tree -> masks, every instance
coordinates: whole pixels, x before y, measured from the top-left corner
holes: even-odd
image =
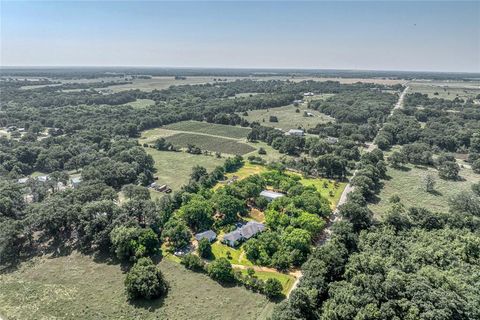
[[[205,266],[205,264],[197,255],[191,254],[187,254],[182,258],[181,262],[187,269],[195,271],[203,271]]]
[[[277,116],[273,116],[273,115],[269,117],[269,122],[278,122],[278,120]]]
[[[281,297],[283,288],[281,283],[278,279],[272,278],[268,278],[265,282],[264,289],[264,293],[271,299]]]
[[[183,220],[173,217],[166,223],[162,232],[162,239],[175,249],[180,249],[186,247],[190,243],[190,239],[191,235],[189,230],[187,226]]]
[[[262,147],[261,146],[258,150],[258,154],[263,155],[265,155],[267,153],[265,149]]]
[[[133,184],[129,184],[122,187],[122,190],[126,197],[130,199],[144,200],[148,200],[150,199],[150,195],[149,191],[146,187],[134,185]]]
[[[133,300],[135,299],[144,298],[149,300],[154,299],[166,294],[168,286],[159,268],[155,266],[150,258],[140,258],[127,274],[125,281],[125,286],[128,298]]]
[[[224,283],[232,282],[234,281],[234,277],[233,270],[231,264],[226,258],[222,257],[220,258],[215,260],[211,263],[208,265],[207,272],[208,274],[211,278],[220,282],[226,282]]]
[[[478,183],[472,184],[471,188],[474,193],[478,196],[480,197],[480,182],[476,182]]]
[[[430,174],[427,174],[423,177],[422,182],[422,186],[424,190],[425,191],[430,193],[434,192],[434,190],[436,182],[434,177]]]
[[[405,157],[402,153],[398,151],[394,151],[388,158],[388,161],[391,166],[395,168],[398,168],[402,166],[402,165],[406,163],[406,161]]]
[[[225,193],[216,192],[212,199],[214,207],[217,213],[221,215],[220,225],[225,225],[233,223],[238,220],[238,215],[245,215],[247,211],[244,201],[239,200],[239,199]]]
[[[209,258],[212,256],[211,244],[208,238],[202,238],[198,243],[198,253],[200,256],[200,257],[208,259]]]
[[[339,208],[339,213],[344,217],[350,220],[353,226],[355,231],[359,231],[368,228],[372,224],[372,220],[373,216],[372,212],[366,207],[350,201],[348,201]]]
[[[197,231],[201,231],[209,229],[213,223],[213,208],[210,202],[206,200],[200,196],[195,196],[185,205],[180,208],[179,212],[179,216],[184,219],[188,226]]]
[[[204,177],[205,177],[208,175],[207,170],[203,167],[197,165],[192,168],[192,172],[190,176],[192,181],[197,181],[197,182]]]
[[[174,146],[169,142],[167,142],[164,138],[160,138],[154,141],[154,148],[158,150],[160,150],[169,151],[174,149]]]
[[[459,175],[460,168],[458,164],[456,162],[452,161],[445,161],[439,166],[438,171],[440,177],[444,179],[455,180],[459,178],[458,173]]]

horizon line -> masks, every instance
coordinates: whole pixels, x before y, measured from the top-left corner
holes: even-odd
[[[381,69],[351,69],[319,68],[284,67],[221,67],[217,66],[213,67],[199,67],[177,66],[169,66],[137,65],[139,66],[131,65],[110,65],[106,66],[96,65],[0,65],[0,69],[13,69],[17,68],[22,69],[36,69],[59,68],[73,68],[77,69],[84,68],[132,68],[149,69],[147,68],[156,69],[186,69],[209,70],[269,70],[292,71],[332,71],[355,72],[389,72],[412,73],[446,73],[469,74],[480,75],[480,71],[476,71],[472,72],[468,71],[445,71],[423,70],[403,70]]]

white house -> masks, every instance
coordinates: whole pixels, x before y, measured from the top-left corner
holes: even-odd
[[[263,190],[260,194],[260,196],[265,197],[268,201],[272,201],[276,199],[284,196],[284,194],[268,190]]]
[[[312,92],[307,92],[302,95],[306,96],[314,96],[314,93]]]
[[[304,131],[299,129],[290,129],[286,134],[286,135],[297,136],[302,136],[304,135]]]

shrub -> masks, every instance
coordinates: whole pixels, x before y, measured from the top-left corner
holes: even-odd
[[[151,299],[157,298],[163,295],[167,292],[167,285],[159,268],[155,266],[150,258],[140,258],[127,274],[125,282],[126,291],[129,299],[136,299],[140,298]]]

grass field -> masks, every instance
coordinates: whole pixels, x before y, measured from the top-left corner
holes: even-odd
[[[223,164],[225,158],[217,158],[213,156],[199,155],[194,155],[182,152],[159,151],[152,148],[146,148],[147,153],[153,157],[157,171],[155,175],[159,177],[158,184],[167,184],[175,191],[179,190],[180,187],[189,181],[192,167],[199,165],[205,167],[210,172],[216,167]]]
[[[227,180],[231,179],[233,176],[237,176],[239,180],[243,179],[249,176],[256,174],[260,174],[264,172],[267,172],[268,170],[265,166],[253,164],[246,162],[245,165],[235,172],[231,173],[226,173]],[[225,184],[220,182],[215,185],[213,189],[215,190],[224,185]]]
[[[377,217],[381,217],[384,212],[388,209],[390,205],[388,201],[392,195],[398,195],[403,203],[406,207],[419,206],[435,211],[448,211],[448,198],[459,193],[470,190],[471,185],[476,182],[480,181],[480,175],[467,168],[462,168],[459,175],[465,180],[461,181],[454,181],[439,179],[437,169],[422,167],[417,167],[412,165],[408,165],[406,170],[400,170],[389,167],[387,173],[391,179],[384,181],[384,186],[379,194],[380,202],[369,206]],[[436,193],[432,194],[421,190],[422,179],[428,173],[432,174],[435,178],[436,183],[435,187]]]
[[[335,209],[337,204],[340,199],[342,193],[347,183],[345,182],[337,182],[335,187],[335,180],[332,180],[324,178],[306,178],[297,173],[291,173],[289,174],[301,176],[301,180],[300,181],[303,185],[308,186],[315,186],[318,192],[324,197],[330,201],[331,208]],[[333,198],[330,194],[331,190],[333,193]]]
[[[140,109],[155,105],[155,101],[150,99],[136,99],[135,101],[127,103],[124,105],[129,105],[136,109]]]
[[[212,135],[225,137],[237,139],[242,139],[246,138],[251,129],[242,127],[218,124],[209,123],[196,121],[183,121],[164,126],[163,128],[170,130],[183,131],[187,132],[202,133]]]
[[[251,292],[242,287],[224,287],[203,274],[191,272],[178,264],[165,259],[160,263],[160,267],[169,285],[169,292],[165,298],[152,301],[144,301],[132,304],[126,300],[123,281],[125,277],[118,264],[96,263],[91,257],[75,253],[69,256],[57,258],[39,258],[34,262],[25,263],[20,269],[12,273],[0,275],[0,315],[6,319],[148,319],[265,319],[270,315],[273,305],[262,295]]]
[[[476,81],[469,82],[433,81],[431,82],[425,81],[423,82],[413,82],[409,83],[410,88],[409,93],[413,93],[418,92],[426,94],[431,98],[435,97],[447,99],[452,100],[458,97],[463,99],[474,98],[480,94],[480,82]],[[436,92],[439,95],[435,95]]]
[[[306,129],[315,127],[317,123],[325,123],[330,121],[334,121],[334,119],[315,110],[307,109],[306,103],[303,103],[298,106],[300,112],[296,113],[297,106],[289,105],[281,107],[266,109],[248,111],[248,116],[243,116],[240,112],[239,115],[240,115],[250,122],[257,121],[262,125],[276,128],[280,128],[284,130],[295,129],[301,127]],[[278,122],[269,122],[269,116],[275,116],[278,118]],[[311,112],[314,116],[312,117],[303,117],[304,111]]]
[[[279,280],[281,283],[283,288],[282,292],[285,296],[289,292],[295,281],[295,277],[291,276],[292,275],[277,272],[255,271],[255,276],[259,279],[264,280],[264,281],[270,278],[274,278]],[[243,274],[247,274],[247,269],[240,270]]]
[[[216,241],[216,242],[212,244],[212,252],[216,260],[217,258],[223,257],[227,258],[227,252],[231,253],[230,254],[231,259],[229,259],[230,263],[238,265],[249,266],[253,266],[253,263],[246,258],[243,251],[240,246],[238,249],[232,248],[219,242],[220,241]]]
[[[194,145],[202,150],[207,150],[213,152],[219,152],[223,154],[238,155],[243,155],[251,152],[256,149],[247,144],[243,143],[230,139],[220,137],[196,134],[186,133],[179,133],[171,136],[166,137],[165,139],[173,144],[174,146],[184,148],[189,145]]]

